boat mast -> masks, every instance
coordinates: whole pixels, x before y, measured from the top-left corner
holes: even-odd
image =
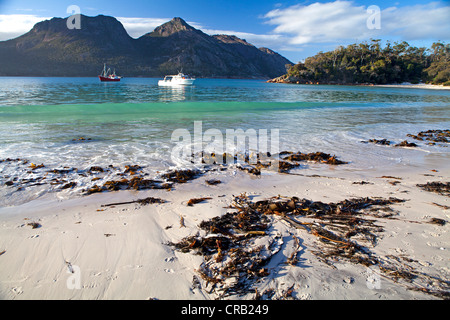
[[[106,69],[106,64],[104,64],[104,67],[100,75],[103,76],[105,75]]]

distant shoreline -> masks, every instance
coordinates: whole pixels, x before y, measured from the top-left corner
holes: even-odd
[[[403,88],[426,89],[450,90],[450,86],[439,85],[429,84],[422,84],[424,83],[418,84],[407,83],[393,84],[383,84],[361,83],[302,83],[283,80],[280,80],[277,78],[266,81],[268,83],[281,83],[286,84],[309,85],[326,85],[349,86],[358,86],[375,87],[398,88]]]
[[[398,88],[406,88],[425,89],[429,89],[446,90],[450,90],[450,86],[439,85],[429,84],[415,84],[407,83],[404,83],[400,84],[396,84],[376,85],[372,85],[378,87]]]

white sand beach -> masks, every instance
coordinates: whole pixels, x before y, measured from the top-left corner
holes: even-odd
[[[225,214],[234,197],[246,193],[253,202],[279,195],[326,202],[336,202],[357,197],[395,197],[407,201],[390,206],[395,212],[394,219],[370,217],[384,229],[371,251],[378,256],[393,262],[400,261],[412,271],[446,281],[450,278],[449,261],[449,224],[439,225],[427,223],[432,217],[448,221],[450,214],[450,198],[418,188],[416,184],[432,181],[448,181],[450,174],[449,163],[445,160],[433,163],[431,167],[407,167],[372,169],[364,171],[339,169],[326,165],[293,171],[298,174],[278,174],[254,176],[240,170],[215,171],[183,184],[179,184],[172,190],[119,191],[99,193],[61,201],[52,193],[22,205],[0,208],[0,299],[7,299],[201,299],[216,299],[219,293],[198,275],[203,256],[178,251],[168,244],[199,233],[200,222]],[[269,275],[260,278],[251,285],[252,290],[242,296],[232,295],[224,299],[253,299],[257,293],[271,293],[271,299],[293,298],[298,299],[440,299],[423,291],[424,282],[419,279],[393,281],[381,271],[345,261],[337,261],[331,266],[320,260],[314,251],[323,249],[319,238],[303,229],[294,228],[278,216],[272,215],[270,228],[260,242],[276,251],[266,266]],[[165,199],[166,203],[142,205],[130,204],[102,207],[102,205],[145,198],[150,196]],[[201,197],[212,198],[188,207],[188,199]],[[297,249],[296,264],[287,264],[285,259]],[[221,184],[209,185],[204,182],[211,178],[222,180]],[[431,281],[428,286],[438,289],[440,284]],[[39,228],[31,228],[30,222],[39,222]],[[354,184],[362,181],[366,184]]]
[[[427,84],[422,83],[418,84],[407,83],[404,83],[400,84],[395,84],[377,85],[373,85],[377,87],[396,88],[402,88],[421,89],[427,89],[446,90],[450,90],[450,86]]]

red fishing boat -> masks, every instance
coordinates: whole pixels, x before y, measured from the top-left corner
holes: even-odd
[[[119,80],[123,77],[116,75],[115,70],[112,74],[110,68],[106,69],[106,64],[104,64],[104,68],[102,72],[98,77],[99,77],[100,81],[105,82],[114,82],[121,81]]]

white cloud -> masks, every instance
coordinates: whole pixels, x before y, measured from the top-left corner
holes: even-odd
[[[400,8],[393,7],[382,11],[382,18],[384,21],[384,26],[388,32],[399,36],[407,40],[421,40],[425,39],[448,40],[450,39],[450,7],[447,1],[447,6],[443,6],[436,2],[435,2],[424,5],[418,5]]]
[[[21,14],[11,14],[9,15],[0,15],[0,41],[5,40],[11,39],[22,35],[31,30],[34,25],[39,22],[48,19],[52,19],[45,17],[40,17],[35,15]]]
[[[291,45],[302,45],[314,43],[338,43],[344,40],[359,41],[374,37],[378,37],[386,39],[392,36],[405,40],[450,39],[450,7],[438,2],[433,2],[428,4],[403,7],[392,7],[382,10],[380,14],[381,20],[381,29],[369,29],[366,22],[372,13],[367,12],[367,7],[356,5],[351,1],[336,1],[327,3],[315,3],[308,5],[296,5],[283,9],[276,9],[269,12],[264,16],[266,23],[275,26],[273,33],[288,37]]]

